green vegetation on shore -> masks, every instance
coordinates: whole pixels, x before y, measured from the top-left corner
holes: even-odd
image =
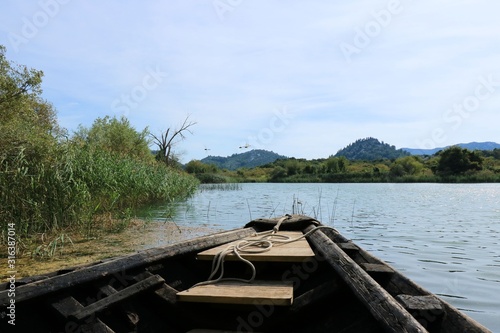
[[[5,48],[0,46],[0,244],[6,244],[8,226],[15,226],[16,238],[19,245],[31,237],[47,234],[63,234],[69,231],[90,235],[97,231],[118,227],[108,222],[115,219],[130,217],[134,209],[151,202],[181,199],[193,194],[199,183],[197,179],[181,170],[173,168],[155,160],[149,149],[148,130],[136,131],[125,118],[98,118],[90,128],[81,127],[71,138],[58,124],[53,106],[41,97],[43,72],[12,63],[5,58]]]
[[[349,182],[455,182],[459,183],[476,182],[500,182],[500,149],[489,151],[472,151],[458,147],[450,147],[431,156],[405,156],[394,159],[362,160],[350,160],[343,156],[312,160],[298,159],[294,158],[280,159],[268,164],[253,168],[241,168],[235,171],[220,169],[213,165],[208,165],[196,160],[190,161],[186,166],[186,171],[193,174],[203,183],[232,182],[330,182],[334,183]]]

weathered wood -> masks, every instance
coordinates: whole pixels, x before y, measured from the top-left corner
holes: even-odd
[[[227,281],[214,284],[196,286],[188,290],[182,291],[177,294],[179,301],[190,302],[216,303],[233,304],[251,304],[288,306],[293,303],[293,286],[292,282],[271,281],[255,281],[251,283]]]
[[[441,326],[444,313],[443,307],[440,302],[436,297],[429,295],[418,296],[408,295],[398,295],[396,298],[410,314],[426,328],[431,331],[439,330]]]
[[[429,295],[422,296],[404,295],[399,295],[395,298],[405,307],[403,308],[414,311],[438,311],[441,313],[443,312],[443,308],[440,301],[436,297]]]
[[[80,311],[84,308],[77,300],[70,296],[67,296],[50,303],[52,307],[64,317],[64,318],[69,319],[71,314],[76,311]],[[66,324],[66,328],[71,327],[78,327],[80,332],[112,333],[115,332],[105,324],[98,318],[95,317],[83,323],[70,322]]]
[[[164,279],[158,275],[154,275],[146,279],[135,284],[125,288],[116,293],[114,293],[107,297],[97,301],[89,305],[82,309],[77,311],[70,315],[70,317],[76,320],[81,320],[87,317],[127,298],[135,295],[143,291],[158,285],[164,282]]]
[[[51,306],[65,318],[68,318],[71,314],[84,308],[77,300],[70,296],[67,296],[60,299],[53,301],[50,302]]]
[[[156,295],[164,301],[165,301],[169,304],[173,305],[176,304],[177,300],[177,294],[179,291],[173,288],[167,284],[164,284],[154,291],[155,295]]]
[[[346,251],[351,251],[356,252],[354,251],[359,251],[359,247],[353,243],[351,242],[342,242],[344,243],[339,243],[337,244],[343,251],[348,252]]]
[[[349,286],[356,296],[369,310],[376,319],[377,319],[387,332],[426,332],[425,328],[412,317],[400,304],[357,264],[348,256],[329,238],[319,229],[308,236],[309,239],[325,259],[335,270]],[[311,226],[305,229],[305,233],[315,228]]]
[[[306,306],[313,304],[318,301],[328,297],[337,291],[341,290],[341,286],[334,280],[330,280],[322,284],[317,287],[306,292],[298,297],[295,298],[292,307],[289,309],[293,312],[298,312]]]
[[[394,270],[390,267],[386,265],[382,264],[381,264],[361,263],[360,265],[365,271],[369,273],[388,274],[393,274]]]
[[[255,253],[247,252],[240,252],[240,255],[244,258],[251,261],[282,262],[302,262],[315,256],[305,237],[298,240],[290,243],[274,243],[273,245],[268,251]],[[213,260],[216,255],[225,250],[230,246],[233,246],[244,240],[239,240],[231,243],[226,244],[200,252],[197,256],[198,259],[203,260]],[[296,239],[303,235],[301,231],[283,231],[276,234],[279,235],[290,237],[290,239]],[[235,254],[228,254],[225,258],[225,260],[239,260]],[[244,239],[245,241],[254,241],[260,237],[248,237]]]
[[[108,276],[119,275],[123,275],[127,277],[126,271],[135,268],[148,265],[173,256],[198,251],[242,238],[253,234],[255,230],[250,228],[229,231],[201,237],[171,245],[150,249],[128,256],[88,267],[84,269],[80,269],[64,274],[41,280],[16,288],[16,303],[31,299],[69,288],[84,283]],[[7,289],[0,292],[0,306],[8,306],[10,299]]]

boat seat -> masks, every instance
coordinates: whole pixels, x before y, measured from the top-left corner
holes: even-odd
[[[197,286],[177,293],[178,300],[185,302],[219,303],[226,304],[256,304],[265,305],[288,306],[292,305],[293,301],[293,283],[290,281],[254,281],[251,283],[231,281],[223,281],[217,283]]]
[[[308,242],[305,238],[303,238],[297,241],[289,243],[275,243],[272,248],[268,251],[256,253],[240,253],[242,257],[248,260],[253,261],[280,262],[302,262],[315,256],[315,255]],[[229,247],[229,246],[237,244],[243,240],[239,240],[234,242],[233,242],[209,249],[202,252],[198,253],[197,258],[201,260],[213,260],[215,256]],[[276,234],[287,236],[293,239],[297,238],[303,235],[301,231],[280,231]],[[226,256],[225,260],[239,260],[233,253]],[[257,239],[256,237],[249,237],[242,239],[251,241]]]

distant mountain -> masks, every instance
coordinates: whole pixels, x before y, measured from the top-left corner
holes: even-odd
[[[278,159],[286,159],[287,157],[275,153],[271,151],[255,149],[246,152],[232,155],[228,157],[214,156],[209,156],[200,160],[202,163],[209,164],[213,164],[220,168],[224,169],[233,170],[244,167],[249,168],[257,167],[263,165],[274,162]]]
[[[335,157],[343,156],[350,160],[368,160],[391,159],[395,159],[400,157],[409,156],[410,154],[400,149],[396,149],[396,147],[383,142],[381,142],[377,139],[371,137],[362,139],[357,140],[353,143],[338,151]]]
[[[500,149],[500,144],[493,142],[472,142],[470,143],[460,143],[453,146],[457,146],[471,150],[489,150]],[[430,149],[406,148],[401,149],[413,155],[432,155],[436,153],[441,150],[451,147],[450,145],[445,147],[436,148]]]

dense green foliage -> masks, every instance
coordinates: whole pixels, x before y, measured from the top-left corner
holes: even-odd
[[[500,149],[500,144],[493,142],[487,141],[489,142],[478,142],[460,143],[453,146],[456,146],[470,150],[492,151],[495,149]],[[447,147],[427,149],[422,148],[403,148],[401,149],[413,155],[433,155],[442,150],[453,147],[448,145]]]
[[[132,157],[146,161],[153,161],[153,156],[149,148],[149,138],[148,129],[146,128],[141,132],[137,132],[130,124],[130,123],[125,117],[117,118],[107,116],[103,118],[97,118],[90,129],[88,129],[80,125],[78,131],[74,134],[74,139],[79,140],[92,147],[117,154],[121,156]]]
[[[410,155],[409,153],[383,142],[381,142],[377,139],[369,137],[370,138],[360,139],[340,150],[336,153],[335,157],[340,157],[342,156],[350,160],[360,160],[371,161],[383,159],[394,159]]]
[[[391,160],[383,159],[372,161],[351,161],[344,157],[332,157],[325,159],[308,160],[291,158],[287,159],[281,159],[269,164],[254,168],[241,168],[235,171],[221,170],[212,165],[206,165],[198,161],[191,161],[185,171],[195,174],[203,183],[208,177],[212,183],[217,181],[224,182],[500,182],[500,148],[492,151],[470,151],[456,147],[452,147],[433,156],[406,156]]]
[[[130,214],[130,210],[148,202],[171,200],[188,196],[194,192],[198,184],[196,178],[156,162],[148,148],[147,131],[137,132],[126,119],[105,118],[96,120],[92,127],[88,129],[82,127],[71,140],[59,127],[52,105],[41,98],[42,72],[11,63],[5,57],[5,48],[0,47],[0,214],[1,242],[5,241],[7,226],[14,224],[18,241],[37,234],[72,229],[89,232],[103,228],[101,216],[111,214]]]
[[[270,151],[255,149],[242,153],[238,154],[234,154],[228,157],[214,156],[209,156],[201,160],[202,163],[207,164],[212,164],[221,169],[234,170],[241,168],[252,168],[256,167],[276,161],[278,159],[283,159],[287,157],[275,153]]]
[[[436,171],[439,174],[443,176],[458,175],[462,175],[469,171],[478,171],[482,169],[483,158],[479,154],[474,151],[470,151],[459,147],[452,147],[445,150],[440,153],[440,159]]]

